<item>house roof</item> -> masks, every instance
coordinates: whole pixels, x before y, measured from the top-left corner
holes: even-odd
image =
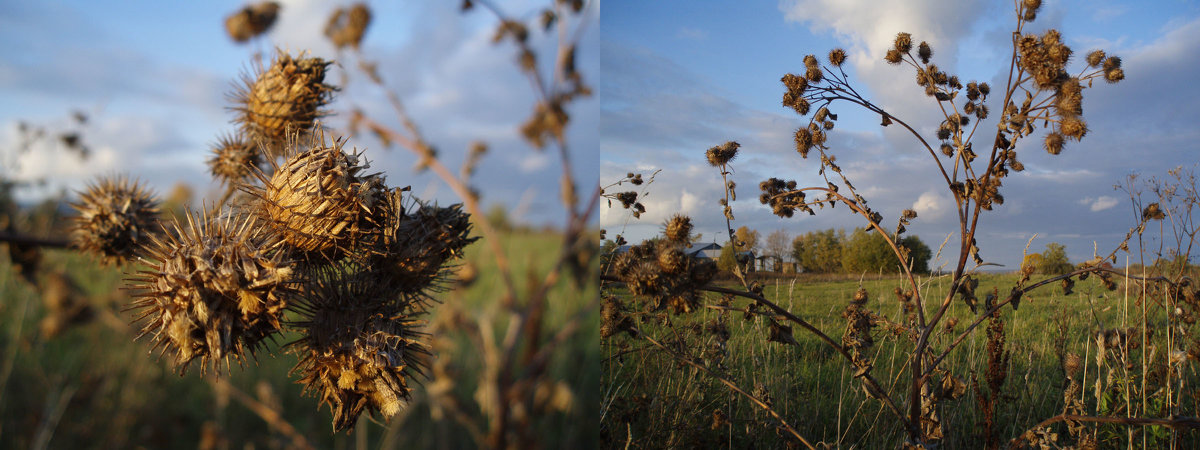
[[[719,250],[723,247],[715,243],[697,243],[690,246],[686,251],[687,255],[694,256],[700,253],[699,252],[707,250]]]

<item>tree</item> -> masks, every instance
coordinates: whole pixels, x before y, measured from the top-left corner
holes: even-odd
[[[932,257],[932,251],[918,236],[912,235],[906,237],[901,240],[900,245],[908,249],[909,253],[908,257],[910,262],[912,271],[918,273],[927,273],[930,271],[929,262]]]
[[[849,273],[873,272],[894,273],[902,272],[900,262],[885,238],[877,232],[859,228],[854,231],[843,247],[842,258],[843,270]],[[932,255],[931,249],[916,236],[908,236],[898,241],[898,245],[908,252],[907,257],[911,265],[912,272],[921,273],[928,272],[928,262]]]
[[[741,226],[736,230],[735,235],[738,242],[737,251],[754,251],[758,248],[760,235],[758,231],[750,229],[745,226]]]
[[[1040,273],[1052,275],[1059,275],[1069,273],[1074,267],[1069,261],[1065,251],[1065,246],[1056,242],[1047,243],[1046,249],[1041,254],[1041,262],[1037,269]]]
[[[796,237],[792,243],[793,248],[792,255],[796,262],[800,264],[806,272],[817,273],[830,273],[842,270],[841,264],[842,246],[845,240],[845,234],[844,230],[827,229],[829,230],[813,231]]]
[[[766,239],[764,246],[764,255],[776,258],[776,262],[782,262],[784,257],[789,255],[788,251],[790,235],[785,229],[777,229],[769,234]],[[775,271],[781,271],[783,265],[775,264]]]
[[[718,269],[723,272],[733,272],[737,263],[736,258],[736,251],[732,243],[728,243],[722,247],[720,255],[717,262]]]

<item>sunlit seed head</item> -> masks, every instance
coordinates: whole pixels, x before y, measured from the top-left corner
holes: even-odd
[[[172,232],[163,238],[155,238],[144,246],[148,267],[130,279],[131,286],[137,293],[132,308],[139,311],[138,319],[142,324],[141,334],[151,336],[156,347],[172,353],[177,370],[184,373],[192,360],[199,359],[202,371],[211,366],[218,369],[231,357],[244,362],[267,338],[280,330],[284,308],[292,296],[295,270],[281,255],[270,236],[249,217],[218,216],[213,212],[207,211],[198,217],[188,214],[186,225],[176,222]]]
[[[690,217],[677,214],[666,222],[664,229],[664,235],[669,241],[688,245],[693,227]]]
[[[727,164],[736,158],[740,145],[736,142],[730,141],[723,144],[709,148],[706,152],[706,157],[710,165],[715,167],[719,167]]]
[[[887,51],[884,59],[887,63],[892,64],[900,64],[903,60],[903,54],[895,49],[891,49]]]
[[[1077,117],[1067,117],[1062,119],[1060,126],[1060,131],[1063,136],[1078,140],[1082,139],[1088,130],[1085,122],[1081,119]]]
[[[1063,148],[1064,140],[1063,135],[1059,133],[1048,133],[1044,140],[1044,147],[1048,153],[1055,155],[1060,154]]]
[[[901,53],[907,53],[911,50],[912,46],[912,38],[910,33],[905,32],[901,32],[896,35],[894,42],[894,49]]]
[[[830,51],[829,58],[830,64],[836,67],[840,67],[844,63],[846,59],[846,54],[844,50],[840,48],[837,48]]]
[[[329,257],[356,244],[361,236],[372,231],[371,214],[385,194],[382,180],[378,175],[363,173],[369,166],[359,154],[346,154],[342,149],[345,142],[339,139],[328,145],[321,136],[314,139],[300,151],[294,154],[268,178],[261,176],[263,187],[247,186],[247,190],[263,201],[262,207],[254,212],[261,218],[264,225],[280,235],[286,244],[302,252],[320,254]]]
[[[1099,68],[1104,62],[1106,58],[1106,53],[1102,50],[1093,50],[1087,55],[1086,59],[1087,65],[1093,68]]]
[[[1105,80],[1110,83],[1116,83],[1123,80],[1125,76],[1122,68],[1115,68],[1105,72]]]
[[[334,87],[323,82],[329,62],[319,58],[295,57],[280,51],[267,69],[259,68],[255,76],[243,75],[243,85],[234,95],[239,115],[237,119],[250,142],[267,148],[270,156],[281,156],[286,150],[285,146],[290,134],[311,132],[316,126],[316,120],[326,114],[323,108],[331,99]]]

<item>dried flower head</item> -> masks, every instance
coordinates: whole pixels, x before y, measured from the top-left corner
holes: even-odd
[[[830,51],[829,56],[829,60],[831,64],[836,67],[840,67],[844,63],[846,59],[846,54],[844,50],[840,48],[837,48]]]
[[[280,235],[286,244],[298,250],[330,257],[357,244],[362,236],[375,230],[372,213],[385,194],[382,179],[376,174],[363,174],[369,166],[358,153],[348,154],[342,150],[345,141],[335,140],[332,145],[326,145],[322,136],[314,139],[310,147],[293,155],[268,178],[260,172],[255,172],[264,185],[244,187],[248,192],[262,200],[263,205],[254,212],[264,219],[264,225]]]
[[[1081,366],[1082,360],[1078,355],[1072,352],[1073,353],[1068,353],[1064,359],[1064,369],[1068,378],[1074,378]]]
[[[295,57],[280,51],[269,68],[259,69],[256,77],[243,76],[243,86],[233,95],[239,106],[233,108],[240,113],[237,119],[246,135],[253,142],[266,147],[271,156],[280,156],[284,151],[284,145],[291,133],[312,131],[316,126],[316,120],[325,114],[322,109],[331,99],[332,93],[336,88],[324,83],[325,73],[329,62],[319,58]]]
[[[323,32],[337,48],[350,47],[354,49],[358,49],[366,29],[371,19],[371,11],[365,3],[357,3],[349,8],[338,8],[330,17]]]
[[[912,47],[912,43],[911,34],[906,32],[899,32],[895,38],[894,43],[894,49],[901,53],[908,53]]]
[[[1155,220],[1163,220],[1166,216],[1165,214],[1157,202],[1153,202],[1155,203],[1151,203],[1144,208],[1142,214],[1142,218],[1144,221]]]
[[[470,237],[471,225],[469,214],[463,212],[461,204],[442,207],[417,203],[406,208],[403,204],[403,190],[397,189],[391,192],[379,210],[386,216],[378,219],[380,230],[369,238],[373,241],[368,248],[370,265],[381,277],[376,282],[393,287],[401,292],[411,294],[415,300],[423,301],[428,298],[426,292],[439,289],[450,276],[449,262],[462,257],[464,248],[479,238]]]
[[[131,309],[141,310],[136,320],[143,322],[141,336],[151,335],[156,347],[174,353],[176,367],[181,373],[186,371],[192,360],[201,359],[201,372],[210,366],[217,368],[230,357],[242,362],[269,336],[280,330],[283,310],[294,291],[292,287],[294,270],[288,261],[283,260],[272,239],[252,218],[213,217],[208,212],[196,218],[189,212],[186,225],[175,223],[174,232],[163,238],[154,237],[145,249],[150,266],[129,279],[137,293]]]
[[[927,42],[923,41],[918,45],[918,55],[921,60],[923,64],[928,64],[933,54],[931,46]]]
[[[1044,146],[1048,153],[1055,155],[1057,155],[1061,153],[1063,147],[1064,141],[1063,135],[1059,133],[1050,133],[1045,137]]]
[[[233,185],[250,177],[256,167],[260,167],[262,160],[261,154],[255,146],[249,142],[240,134],[221,136],[213,147],[212,156],[208,161],[210,171],[215,178],[227,184]]]
[[[666,222],[664,229],[664,235],[668,240],[686,245],[689,243],[690,238],[693,226],[689,217],[676,214]]]
[[[235,42],[242,43],[266,32],[276,20],[280,6],[278,2],[272,1],[264,1],[244,7],[226,18],[225,25],[227,33]]]
[[[799,127],[795,133],[794,139],[797,151],[804,157],[806,157],[809,150],[813,147],[814,143],[813,135],[808,127]]]
[[[740,144],[734,141],[730,141],[720,145],[712,147],[706,151],[706,156],[710,164],[715,167],[719,167],[727,164],[735,158]]]
[[[1106,53],[1102,50],[1093,50],[1087,55],[1086,60],[1089,67],[1095,68],[1099,68],[1106,58]]]
[[[1088,130],[1085,122],[1081,119],[1077,117],[1064,117],[1060,124],[1060,131],[1063,136],[1072,138],[1076,140],[1082,139]]]
[[[890,64],[898,64],[902,62],[903,58],[903,54],[895,49],[889,49],[885,56],[885,61]]]
[[[324,267],[313,275],[298,298],[297,309],[303,317],[294,324],[303,335],[289,346],[301,359],[292,371],[298,375],[306,393],[312,393],[320,399],[320,404],[330,406],[334,417],[333,427],[335,432],[352,427],[364,410],[372,413],[379,412],[386,418],[395,415],[410,397],[409,379],[427,374],[430,348],[424,341],[425,334],[417,330],[424,324],[414,316],[419,313],[402,296],[377,282],[374,275],[354,265]]]
[[[80,195],[80,202],[71,204],[80,214],[75,218],[72,234],[73,245],[87,252],[100,256],[105,262],[121,264],[135,256],[139,246],[159,230],[157,217],[159,203],[150,192],[142,188],[137,181],[131,182],[123,177],[100,179]]]

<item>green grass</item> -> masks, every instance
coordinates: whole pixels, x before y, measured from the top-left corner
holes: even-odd
[[[0,425],[0,447],[30,448],[42,439],[52,448],[195,448],[207,429],[220,424],[218,436],[230,447],[284,448],[291,441],[237,401],[217,394],[212,384],[194,369],[182,377],[172,371],[167,360],[149,354],[148,340],[132,341],[131,313],[123,311],[128,294],[120,288],[122,273],[101,267],[86,257],[66,251],[47,251],[43,270],[63,269],[85,290],[99,314],[91,323],[71,327],[53,339],[41,336],[38,323],[46,313],[38,290],[16,277],[6,258],[0,262]],[[301,388],[288,374],[297,357],[279,350],[291,337],[287,335],[243,368],[234,367],[228,378],[237,389],[263,402],[276,405],[286,420],[318,448],[383,448],[385,442],[398,448],[460,448],[474,445],[467,433],[454,420],[433,420],[424,386],[417,386],[413,402],[388,424],[363,416],[354,433],[333,434],[329,408],[318,409],[316,398],[301,396]],[[564,382],[575,397],[572,409],[546,414],[532,424],[546,448],[594,446],[598,439],[599,374],[598,313],[591,301],[599,294],[594,280],[577,286],[564,276],[551,290],[545,330],[552,334],[570,317],[588,307],[582,329],[564,344],[550,364],[551,378]],[[471,286],[438,295],[443,302],[427,319],[433,324],[441,313],[454,307],[473,317],[493,318],[499,335],[508,316],[496,314],[501,282],[488,247],[482,241],[468,247],[464,260],[478,268],[479,277]],[[504,237],[521,293],[529,280],[526,274],[546,274],[558,254],[560,235],[517,233]],[[469,341],[453,330],[440,337],[451,343],[439,351],[439,358],[450,358],[458,372],[455,391],[472,417],[483,417],[472,399],[477,386],[480,354]]]
[[[866,398],[861,382],[852,378],[853,368],[839,353],[798,326],[793,327],[798,346],[767,342],[768,320],[762,317],[746,321],[742,312],[729,312],[727,322],[731,335],[724,360],[703,350],[720,344],[702,325],[718,319],[720,311],[708,309],[685,315],[641,314],[638,327],[668,345],[677,345],[749,392],[760,384],[769,394],[774,408],[811,443],[822,442],[839,447],[896,448],[906,436],[898,421],[879,401]],[[640,340],[623,335],[604,341],[605,370],[602,433],[606,446],[644,448],[667,446],[773,447],[783,445],[768,414],[698,369],[684,365]],[[1017,311],[1005,307],[1003,314],[1011,360],[997,413],[997,434],[1003,444],[1044,419],[1062,413],[1065,380],[1055,346],[1060,335],[1067,352],[1077,353],[1088,364],[1084,392],[1089,414],[1096,413],[1097,402],[1092,392],[1097,375],[1095,334],[1096,330],[1139,326],[1142,311],[1135,292],[1108,291],[1094,278],[1077,283],[1073,295],[1064,295],[1057,283],[1025,297]],[[840,343],[847,321],[840,316],[859,284],[858,280],[813,282],[763,279],[765,297],[803,318]],[[903,409],[910,378],[906,358],[915,343],[876,326],[871,354],[874,376]],[[972,389],[960,398],[942,401],[941,417],[948,448],[976,448],[982,445],[981,415]],[[986,390],[986,321],[939,365],[969,384],[973,375]],[[862,281],[870,297],[867,307],[895,322],[904,323],[904,315],[893,291],[903,280],[886,278]],[[939,352],[977,316],[957,297],[946,315],[959,321],[954,333],[934,332],[931,346]],[[947,292],[948,277],[925,277],[920,280],[930,313]],[[994,287],[1006,294],[1016,280],[1015,274],[984,274],[976,291],[981,300]],[[1200,379],[1192,363],[1185,364],[1185,395],[1176,414],[1197,415],[1192,388]],[[1165,349],[1165,317],[1162,307],[1148,301],[1149,328],[1158,330],[1154,344]],[[1125,445],[1130,441],[1125,428],[1103,426],[1099,434],[1103,445]],[[1140,380],[1142,351],[1131,351],[1131,375]],[[714,429],[714,412],[720,410],[730,421]],[[1060,444],[1073,443],[1059,424]],[[1164,351],[1158,349],[1152,360],[1163,366]],[[739,298],[731,306],[743,309],[749,301]],[[1148,438],[1136,433],[1134,444]],[[1185,442],[1197,442],[1194,433]],[[705,301],[715,305],[715,296]]]

